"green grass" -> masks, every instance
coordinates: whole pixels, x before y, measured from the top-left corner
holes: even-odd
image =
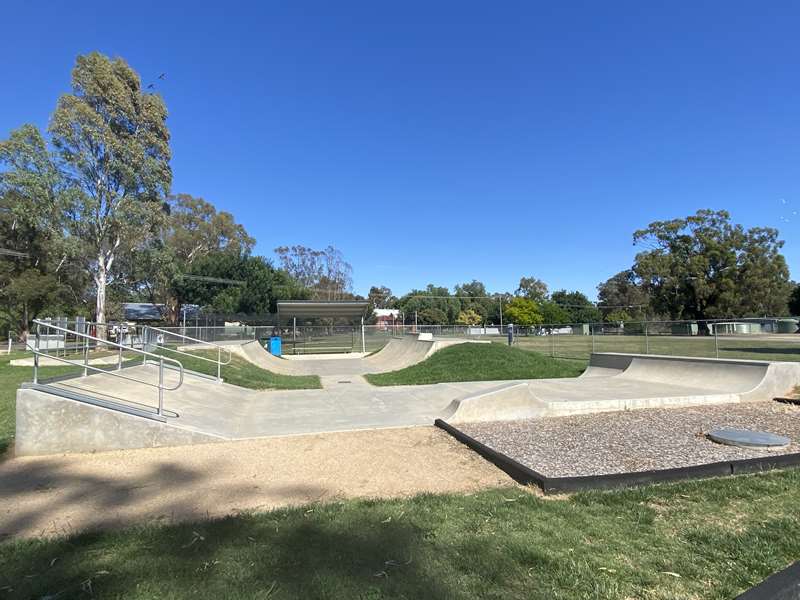
[[[229,365],[223,365],[221,373],[223,380],[227,383],[251,389],[278,389],[282,390],[299,389],[321,389],[320,377],[316,375],[297,376],[278,374],[261,368],[234,354]],[[203,360],[170,352],[164,352],[165,356],[176,358],[187,369],[215,376],[217,375],[217,365]],[[193,351],[192,354],[217,359],[216,351]]]
[[[467,343],[448,347],[434,354],[424,361],[400,370],[386,373],[370,374],[365,376],[370,383],[381,386],[394,385],[413,385],[446,382],[469,381],[479,381],[573,377],[579,375],[583,369],[583,365],[497,344],[477,344]]]
[[[739,358],[757,360],[784,361],[800,361],[800,336],[788,336],[786,340],[757,336],[747,339],[718,336],[716,344],[713,336],[683,336],[651,335],[646,338],[642,335],[594,335],[594,342],[591,335],[555,335],[553,336],[520,336],[516,338],[516,347],[558,357],[587,359],[592,351],[599,352],[641,353],[715,358],[718,346],[720,358]],[[505,338],[496,337],[492,340],[499,343],[505,343]]]
[[[569,498],[543,499],[514,488],[463,495],[420,496],[403,500],[345,502],[244,515],[213,521],[85,534],[63,539],[0,543],[0,598],[250,599],[504,599],[561,600],[646,598],[650,600],[729,599],[800,557],[800,516],[795,508],[800,491],[800,471],[788,471],[612,492],[579,494]]]
[[[13,352],[10,355],[6,354],[0,355],[0,458],[12,444],[15,431],[15,407],[16,391],[23,382],[32,381],[33,377],[33,367],[11,366],[9,360],[33,356],[31,354],[22,352]],[[40,375],[41,379],[64,375],[80,372],[76,367],[66,366],[40,367]]]

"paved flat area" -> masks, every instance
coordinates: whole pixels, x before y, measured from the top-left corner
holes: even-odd
[[[667,409],[651,409],[498,422],[457,424],[458,428],[479,441],[547,476],[574,476],[616,473],[689,466],[714,462],[760,457],[766,455],[800,452],[800,407],[774,402],[754,402],[741,404]],[[721,445],[707,439],[704,434],[721,427],[758,429],[789,437],[793,442],[789,447],[778,450],[757,450]]]
[[[99,453],[17,458],[0,463],[0,539],[16,536],[61,535],[89,529],[152,522],[172,522],[317,502],[328,502],[348,498],[403,497],[423,493],[470,492],[489,487],[515,485],[506,475],[442,431],[430,427],[273,438],[173,448],[159,448]]]
[[[324,390],[252,390],[212,381],[187,374],[181,387],[173,392],[165,392],[165,406],[168,412],[179,415],[168,420],[172,424],[233,439],[254,437],[423,425],[430,426],[454,398],[496,386],[499,382],[474,382],[411,386],[380,387],[370,386],[360,375],[345,375],[323,376]],[[66,380],[57,385],[80,392],[91,392],[99,397],[153,407],[157,404],[157,390],[101,374],[94,374],[87,377]],[[123,372],[128,376],[151,382],[157,381],[158,367],[149,365],[129,367]],[[165,380],[167,386],[177,382],[177,372],[167,370]]]

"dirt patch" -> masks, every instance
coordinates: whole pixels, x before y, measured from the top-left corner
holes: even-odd
[[[17,458],[0,463],[0,538],[60,535],[91,529],[152,522],[172,522],[317,502],[328,502],[346,498],[401,497],[424,493],[468,492],[490,487],[515,485],[506,475],[443,432],[430,426],[272,438],[191,446],[96,453]]]

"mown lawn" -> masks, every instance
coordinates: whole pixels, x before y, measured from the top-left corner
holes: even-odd
[[[6,354],[0,355],[0,458],[12,444],[15,431],[15,411],[16,391],[22,383],[33,379],[33,367],[11,366],[10,360],[32,356],[31,354],[20,352],[13,352],[10,355]],[[40,372],[40,378],[54,377],[68,374],[72,372],[79,372],[76,368],[68,366],[55,366],[51,367],[41,367]]]
[[[437,352],[421,363],[396,371],[365,376],[370,383],[381,386],[394,385],[410,385],[449,382],[552,378],[578,376],[584,369],[584,364],[566,360],[554,359],[544,355],[497,344],[482,344],[466,343],[449,347]]]
[[[279,389],[283,390],[296,389],[318,389],[322,387],[318,375],[297,376],[278,374],[261,368],[234,354],[231,358],[230,364],[223,366],[221,372],[223,380],[227,383],[251,389]],[[217,375],[217,364],[184,355],[166,351],[163,355],[178,359],[186,369],[192,370],[215,376]],[[201,350],[191,352],[196,355],[217,360],[217,352]]]
[[[800,489],[800,471],[787,471],[611,492],[585,493],[566,498],[542,499],[516,487],[466,495],[422,496],[404,500],[352,501],[232,517],[216,521],[85,534],[63,539],[0,543],[0,598],[243,599],[469,599],[473,598],[555,600],[646,598],[650,600],[729,599],[800,557],[800,516],[796,510]]]
[[[719,358],[779,361],[800,361],[800,336],[787,336],[783,339],[767,336],[753,335],[751,339],[745,339],[741,337],[719,336],[715,343],[714,336],[686,336],[652,335],[646,338],[642,335],[610,335],[582,335],[520,336],[515,339],[517,347],[542,353],[551,356],[572,358],[586,360],[592,352],[609,352],[655,354],[715,358],[719,352]],[[494,337],[493,342],[500,344],[505,344],[505,338]]]

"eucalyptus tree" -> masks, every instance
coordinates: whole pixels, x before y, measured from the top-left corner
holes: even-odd
[[[2,329],[15,332],[22,340],[26,338],[30,320],[36,317],[63,311],[85,312],[83,288],[84,270],[79,259],[80,247],[66,232],[67,215],[71,212],[70,194],[64,183],[57,158],[51,153],[41,132],[34,125],[24,125],[11,133],[8,139],[0,141],[0,212],[0,301],[3,307],[0,311]]]
[[[97,52],[78,56],[71,78],[72,91],[60,97],[48,128],[72,194],[71,233],[83,243],[90,254],[89,265],[96,291],[95,319],[100,323],[106,322],[107,287],[114,277],[115,262],[119,255],[142,243],[157,230],[158,224],[164,217],[163,202],[171,187],[170,149],[166,107],[161,97],[143,90],[139,75],[121,58],[109,58]]]

